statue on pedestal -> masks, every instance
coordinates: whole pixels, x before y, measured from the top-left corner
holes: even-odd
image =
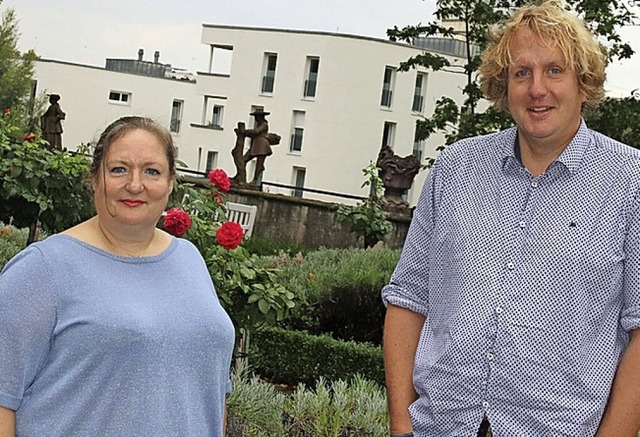
[[[236,143],[231,153],[233,157],[237,170],[237,174],[231,180],[239,185],[249,185],[253,186],[257,185],[261,175],[265,169],[264,163],[267,157],[273,154],[271,146],[279,144],[281,139],[280,135],[269,132],[269,126],[265,117],[271,113],[258,109],[248,115],[255,117],[256,125],[254,129],[246,129],[244,122],[238,122],[237,128],[233,130],[236,134]],[[247,184],[246,164],[256,157],[256,164],[254,176],[251,182]],[[248,136],[251,140],[250,147],[248,151],[244,153],[245,140]]]
[[[60,95],[56,94],[50,94],[49,99],[50,105],[41,117],[41,127],[44,139],[49,143],[51,148],[58,150],[62,150],[62,134],[63,132],[61,120],[65,120],[66,114],[61,109],[58,102],[60,99]]]
[[[421,167],[419,159],[412,155],[401,157],[394,155],[393,149],[386,145],[381,148],[378,156],[376,164],[379,169],[379,175],[383,182],[384,190],[383,196],[386,203],[386,209],[397,211],[401,211],[409,207],[408,203],[403,199],[403,195],[411,188],[414,179]]]

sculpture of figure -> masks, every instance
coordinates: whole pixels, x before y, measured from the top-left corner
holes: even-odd
[[[385,145],[381,149],[378,156],[376,164],[380,169],[379,174],[382,180],[385,189],[384,194],[384,199],[389,207],[394,210],[407,208],[408,204],[402,197],[411,187],[414,178],[420,170],[420,161],[415,156],[411,155],[404,157],[396,156],[390,147]]]
[[[237,169],[237,174],[232,180],[240,184],[246,184],[246,163],[256,157],[256,165],[253,179],[249,185],[256,185],[265,169],[264,163],[267,156],[272,155],[271,145],[275,145],[279,144],[281,137],[274,133],[269,133],[269,125],[265,117],[271,113],[258,109],[248,115],[255,116],[256,126],[252,129],[245,129],[244,123],[239,122],[238,127],[234,130],[237,136],[236,145],[232,151],[232,155]],[[249,150],[243,156],[244,142],[246,137],[252,138]]]
[[[58,150],[62,150],[62,132],[63,132],[61,120],[65,120],[66,114],[61,109],[59,104],[60,96],[56,94],[49,94],[49,101],[50,105],[41,118],[41,127],[43,134],[43,138],[49,143],[51,147]]]

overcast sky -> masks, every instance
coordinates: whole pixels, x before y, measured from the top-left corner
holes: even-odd
[[[325,31],[384,38],[388,27],[431,22],[435,6],[435,0],[216,0],[108,0],[104,1],[88,0],[4,0],[0,6],[3,11],[9,7],[15,8],[19,21],[20,38],[19,45],[20,50],[34,49],[42,58],[99,66],[104,66],[106,58],[136,58],[139,47],[145,49],[145,59],[152,60],[154,51],[160,51],[160,61],[195,72],[207,69],[208,48],[200,42],[202,24],[220,24]],[[633,59],[612,65],[608,70],[607,88],[611,96],[628,96],[633,89],[640,88],[640,55],[635,55]],[[622,29],[622,36],[640,53],[640,27]]]

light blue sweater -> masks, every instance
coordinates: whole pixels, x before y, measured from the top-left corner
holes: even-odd
[[[63,235],[55,235],[42,242],[31,245],[9,262],[0,276],[0,405],[16,410],[16,436],[108,436],[221,436],[225,395],[230,390],[229,373],[235,330],[228,316],[220,305],[202,257],[190,242],[175,238],[167,250],[158,256],[135,258],[117,256]]]

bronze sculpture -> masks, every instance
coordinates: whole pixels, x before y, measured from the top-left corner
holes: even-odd
[[[62,134],[63,132],[61,120],[65,120],[66,114],[61,109],[59,104],[60,96],[57,94],[49,94],[49,101],[50,105],[41,117],[41,128],[43,133],[43,137],[49,144],[51,148],[58,150],[62,150]]]

